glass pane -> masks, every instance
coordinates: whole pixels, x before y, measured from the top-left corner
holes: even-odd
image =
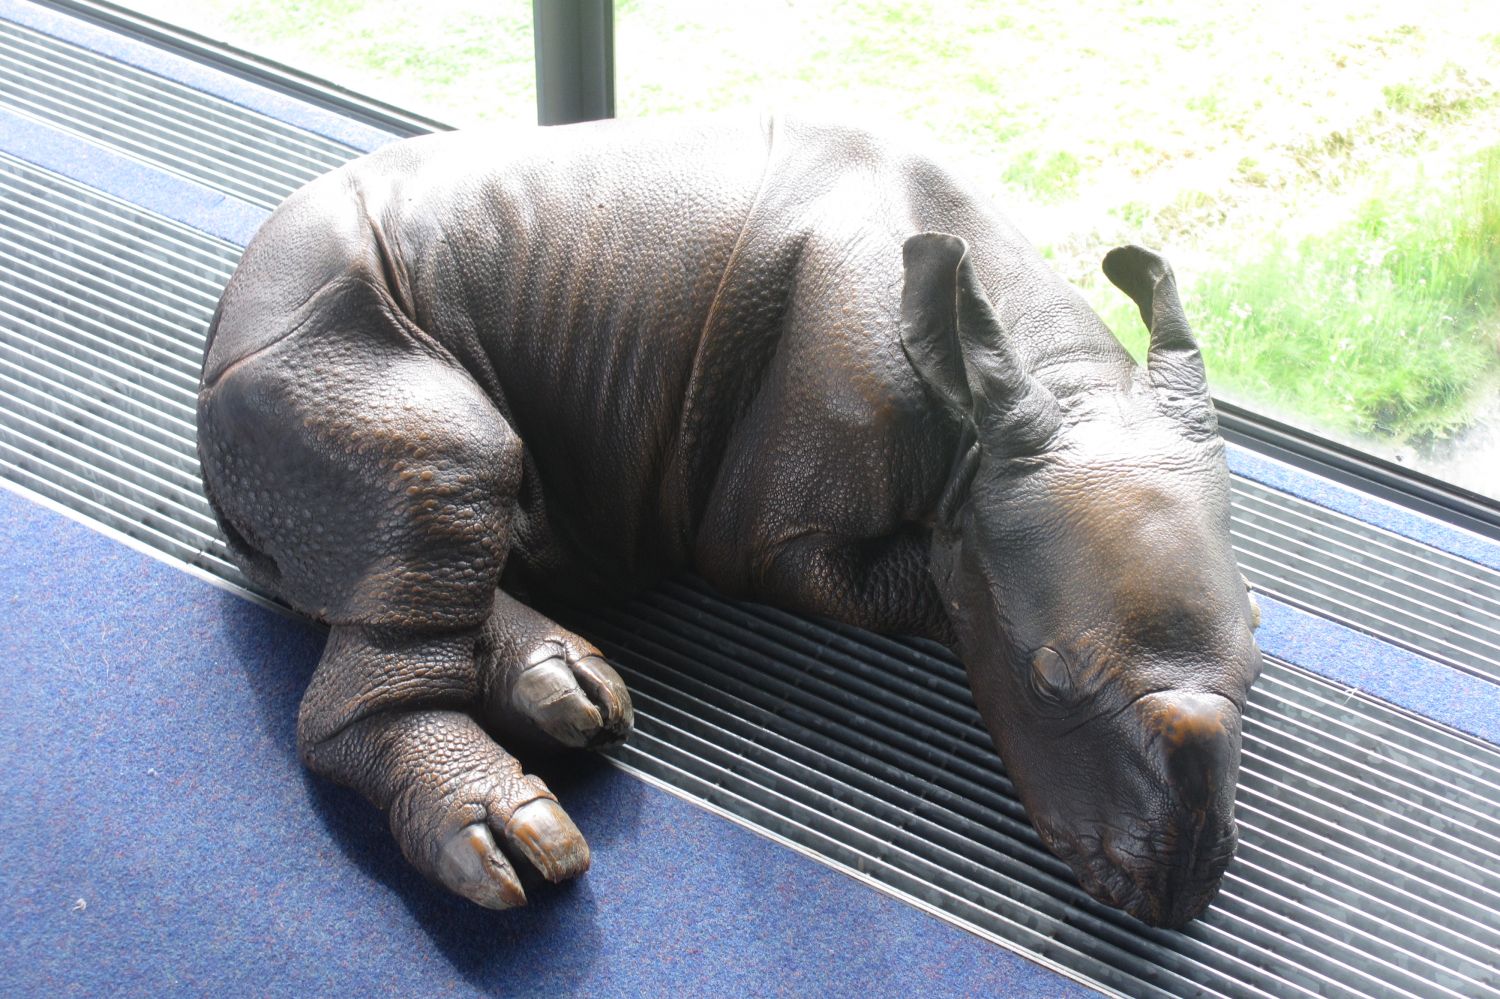
[[[378,0],[198,0],[188,5],[176,0],[123,0],[126,7],[425,117],[455,126],[488,121],[536,122],[535,75],[531,4],[525,1],[452,0],[427,4]]]
[[[1216,395],[1500,498],[1500,4],[1481,2],[1314,4],[879,2],[804,3],[770,0],[711,6],[688,0],[622,0],[617,6],[618,105],[622,115],[769,107],[866,122],[894,118],[1009,214],[1139,356],[1146,337],[1133,307],[1098,271],[1099,258],[1112,245],[1136,241],[1159,249],[1172,261],[1203,345]]]
[[[969,180],[1018,224],[1139,356],[1146,338],[1131,304],[1102,277],[1097,264],[1108,247],[1134,241],[1159,249],[1174,263],[1219,396],[1500,499],[1500,34],[1500,5],[1488,0],[1387,1],[1359,4],[1015,3],[945,0],[737,0],[616,0],[617,110],[624,117],[738,109],[852,120],[902,132]],[[161,0],[134,0],[145,11],[442,121],[535,120],[530,3],[436,4],[214,0],[186,7]]]

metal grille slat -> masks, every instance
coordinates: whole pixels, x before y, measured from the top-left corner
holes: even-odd
[[[15,481],[70,508],[86,512],[106,525],[132,537],[152,544],[175,557],[192,564],[207,542],[207,538],[194,543],[193,532],[163,516],[151,505],[139,502],[126,495],[97,485],[88,478],[63,467],[50,463],[30,452],[14,446],[4,428],[0,426],[0,464],[13,472]]]
[[[1382,808],[1363,809],[1360,798],[1331,785],[1279,771],[1279,777],[1266,776],[1276,765],[1247,748],[1242,760],[1255,764],[1246,773],[1241,786],[1244,792],[1263,802],[1296,803],[1299,818],[1306,824],[1318,819],[1345,840],[1357,836],[1369,844],[1370,853],[1429,883],[1446,884],[1452,892],[1481,893],[1494,899],[1496,889],[1470,880],[1488,878],[1489,870],[1483,860],[1447,853],[1442,847],[1462,844],[1450,836],[1447,843],[1433,844],[1419,830],[1411,829],[1398,813]],[[1442,860],[1418,859],[1425,854]],[[1455,873],[1451,867],[1459,867],[1462,873]]]
[[[28,280],[63,293],[69,301],[87,304],[98,314],[114,315],[117,310],[133,318],[137,327],[134,338],[147,343],[154,337],[149,331],[158,323],[166,323],[181,329],[202,315],[201,307],[195,310],[191,303],[153,300],[127,277],[102,276],[95,271],[81,269],[64,254],[41,255],[37,253],[38,243],[23,233],[12,233],[8,245],[7,276],[12,280]],[[44,260],[50,265],[51,274],[40,265]],[[180,365],[171,369],[175,375],[185,369]]]
[[[1257,589],[1462,670],[1500,684],[1500,573],[1307,502],[1278,494],[1258,484],[1237,478],[1233,484],[1232,536],[1246,576]]]
[[[29,317],[17,314],[17,309],[10,317],[14,325],[11,347],[22,348],[21,353],[35,353],[63,368],[82,374],[91,366],[108,376],[111,384],[117,387],[128,386],[138,392],[143,400],[157,405],[178,418],[193,419],[195,397],[180,386],[165,382],[156,374],[128,366],[127,359],[113,356],[119,345],[106,341],[102,343],[103,350],[94,349],[30,321]]]
[[[18,323],[17,336],[21,333],[19,324],[23,324],[44,341],[50,341],[58,352],[77,357],[76,351],[84,350],[95,356],[107,357],[132,373],[148,376],[164,397],[176,396],[177,404],[196,397],[196,381],[179,359],[172,356],[169,347],[151,341],[143,334],[147,327],[133,316],[121,314],[111,323],[96,318],[99,312],[90,302],[62,297],[50,302],[37,292],[47,289],[17,271],[0,268],[0,281],[7,282],[0,296]]]
[[[1232,503],[1240,521],[1249,525],[1261,517],[1287,525],[1292,533],[1334,536],[1341,547],[1380,561],[1403,572],[1411,572],[1430,579],[1455,580],[1461,591],[1466,587],[1485,593],[1490,604],[1500,600],[1500,584],[1493,570],[1444,551],[1413,543],[1401,536],[1300,498],[1288,503],[1288,495],[1249,479],[1234,476],[1231,483]]]
[[[0,357],[0,393],[20,406],[47,412],[58,419],[78,428],[79,432],[101,439],[117,440],[147,461],[154,462],[168,475],[177,477],[178,483],[196,487],[198,468],[189,450],[165,443],[155,435],[145,434],[109,414],[105,406],[86,407],[69,393],[45,379],[34,377],[16,378],[13,366]]]
[[[984,906],[988,911],[1013,911],[1012,919],[1020,925],[1040,929],[1035,917],[1039,907],[1048,903],[1046,896],[1028,891],[1018,883],[1004,884],[1002,891],[989,888],[972,879],[988,872],[994,881],[993,869],[987,870],[971,855],[960,855],[931,842],[924,843],[929,857],[898,864],[893,858],[892,847],[917,838],[907,829],[861,814],[859,824],[837,823],[834,836],[840,843],[862,842],[870,861],[909,870],[928,881],[941,880],[951,892]],[[802,792],[808,785],[783,779],[774,771],[747,776],[741,764],[711,743],[677,730],[682,740],[671,737],[659,711],[644,738],[692,760],[692,769],[700,774],[706,769],[716,775],[715,785],[755,801],[769,811],[812,828],[830,829],[828,810],[838,805],[837,799],[811,797],[805,801],[782,792],[781,787]],[[1140,976],[1150,975],[1158,988],[1166,986],[1178,992],[1193,988],[1193,982],[1176,969],[1170,969],[1121,947],[1107,945],[1101,937],[1080,937],[1089,947],[1088,953],[1109,966],[1128,969]],[[993,854],[984,858],[993,863],[1004,859]]]
[[[1364,631],[1407,648],[1422,652],[1451,665],[1466,666],[1482,675],[1490,675],[1500,670],[1500,662],[1494,655],[1494,647],[1483,634],[1476,635],[1433,628],[1416,613],[1400,605],[1380,604],[1370,607],[1365,598],[1371,595],[1370,588],[1351,590],[1318,570],[1322,568],[1311,560],[1270,546],[1249,549],[1236,545],[1234,549],[1247,578],[1255,588],[1270,592],[1300,606],[1318,606],[1326,611],[1331,608],[1347,620],[1358,619]]]
[[[20,26],[0,21],[0,105],[177,175],[270,209],[303,183],[358,155],[358,150],[237,107],[231,103],[115,61],[103,59]]]
[[[206,504],[187,501],[180,490],[163,488],[167,484],[90,444],[58,435],[47,428],[13,411],[0,424],[0,438],[16,453],[27,455],[52,466],[71,469],[78,478],[86,479],[120,497],[133,500],[140,509],[150,509],[155,517],[199,531],[207,540],[215,529],[212,517],[206,513]]]
[[[348,153],[347,144],[305,130],[151,72],[99,55],[68,42],[12,22],[0,22],[0,33],[10,45],[31,51],[38,64],[65,65],[108,82],[111,86],[134,94],[148,106],[168,106],[200,116],[203,120],[233,131],[245,144],[262,143],[265,153],[317,168]]]
[[[651,659],[658,665],[666,661],[691,662],[708,657],[707,649],[698,648],[696,657],[690,644],[682,654],[674,656],[664,647],[655,645],[651,640],[660,636],[658,628],[654,634],[645,629],[625,630],[623,625],[613,627],[601,626],[598,619],[590,616],[588,626],[595,637],[604,636],[629,642],[634,649],[644,641],[652,644]],[[1105,918],[1129,924],[1118,912],[1103,909],[1072,885],[1064,867],[1048,854],[1038,860],[1032,852],[1026,851],[1026,862],[1056,869],[1048,887],[1066,896],[1071,904],[1083,906],[1104,914]],[[773,730],[776,716],[768,712],[760,712],[755,716],[760,732],[750,734],[758,749],[764,749],[768,739],[781,739]],[[629,674],[632,689],[668,689],[674,693],[688,685],[684,674],[674,669],[670,688],[661,688],[641,674]],[[899,808],[907,809],[920,817],[925,801],[913,793],[899,803]],[[826,758],[817,761],[820,773],[839,766],[837,760]],[[710,691],[705,696],[714,697],[717,688],[698,683],[699,691]],[[811,744],[814,740],[800,732],[796,744]],[[1022,836],[1036,842],[1028,826]],[[735,707],[736,714],[747,715],[742,707]],[[1077,922],[1078,915],[1070,914],[1070,921]],[[696,701],[695,708],[704,702]],[[630,619],[621,619],[627,625]],[[1038,843],[1035,850],[1041,851]]]
[[[865,790],[883,787],[866,779],[866,771],[810,751],[804,743],[775,733],[774,716],[681,673],[673,673],[671,688],[663,687],[659,680],[639,674],[631,675],[632,692],[643,691],[642,703],[653,720],[662,712],[671,713],[679,727],[692,727],[700,718],[711,717],[718,727],[798,764],[800,782],[820,788],[835,802],[847,809],[855,807],[847,793],[839,794],[836,788]],[[1101,907],[1070,882],[1063,866],[1038,846],[1034,851],[1023,849],[1016,859],[1006,852],[1007,838],[990,835],[988,828],[930,798],[884,784],[890,796],[885,821],[888,825],[919,825],[928,837],[953,839],[970,865],[979,843],[989,866],[971,866],[970,878],[986,883],[1002,870],[1022,884],[1040,884],[1090,913],[1085,922],[1096,934],[1105,923],[1128,924],[1117,912]],[[1202,945],[1192,952],[1198,962],[1227,967],[1243,974],[1257,975],[1256,967],[1239,956]],[[683,712],[669,702],[689,705],[691,712]],[[1288,984],[1272,975],[1263,975],[1271,983]],[[1038,872],[1049,872],[1038,882]],[[1015,834],[1007,824],[1007,835]]]
[[[234,152],[203,149],[197,142],[181,140],[166,147],[141,140],[119,129],[121,115],[148,119],[153,116],[108,100],[98,101],[99,107],[80,106],[70,98],[71,94],[46,81],[26,80],[5,72],[5,64],[0,62],[0,106],[86,140],[90,140],[139,161],[155,165],[210,188],[232,194],[249,203],[272,209],[299,185],[287,178],[277,176],[259,177]]]
[[[17,382],[0,370],[0,397],[6,401],[5,411],[22,415],[67,439],[89,442],[93,447],[135,466],[147,468],[165,485],[197,501],[203,497],[197,465],[183,451],[162,449],[156,442],[116,425],[99,419],[70,402],[38,392],[33,386]]]
[[[640,627],[639,619],[631,619],[621,618],[621,623],[611,630],[618,635],[627,634],[623,631],[624,623],[633,620],[637,621],[635,628],[629,634],[628,640],[633,648],[645,639],[654,640],[659,637],[659,629],[648,629]],[[597,639],[601,633],[599,623],[594,615],[588,614],[586,620],[586,631],[590,628]],[[651,658],[654,664],[662,658],[658,651],[653,651]],[[709,658],[703,650],[698,650],[698,659]],[[680,658],[693,659],[688,648]],[[673,687],[677,686],[678,678],[674,677]],[[637,682],[639,678],[632,675],[632,682]],[[827,729],[820,729],[820,734],[826,734]]]
[[[1431,893],[1445,891],[1439,886],[1424,882],[1416,892],[1404,886],[1402,872],[1341,844],[1335,847],[1320,842],[1317,849],[1298,843],[1299,830],[1249,801],[1239,801],[1236,816],[1243,827],[1277,842],[1279,858],[1293,858],[1301,869],[1313,871],[1323,864],[1338,870],[1338,885],[1348,886],[1388,907],[1396,908],[1427,925],[1436,938],[1477,941],[1488,947],[1500,948],[1500,931],[1482,921],[1486,910],[1463,895],[1449,892],[1446,902],[1453,908],[1443,909],[1430,900]]]
[[[1299,570],[1299,575],[1308,579],[1349,601],[1390,604],[1406,596],[1421,598],[1423,608],[1429,610],[1431,617],[1411,615],[1404,625],[1419,640],[1461,642],[1472,636],[1474,647],[1470,651],[1481,658],[1500,641],[1500,626],[1479,608],[1472,598],[1459,602],[1442,597],[1429,588],[1399,581],[1367,571],[1363,576],[1357,575],[1353,563],[1346,567],[1330,566],[1327,562],[1327,549],[1321,551],[1308,544],[1294,545],[1283,543],[1275,546],[1263,545],[1258,553],[1279,555],[1278,568],[1283,572],[1294,564]]]
[[[1264,755],[1286,764],[1294,760],[1306,760],[1309,753],[1316,751],[1328,762],[1315,765],[1321,776],[1359,784],[1361,793],[1402,801],[1404,817],[1425,826],[1449,830],[1446,834],[1471,842],[1478,837],[1491,849],[1500,848],[1496,835],[1494,817],[1475,807],[1395,779],[1344,752],[1335,735],[1320,740],[1315,733],[1303,732],[1301,724],[1278,715],[1279,728],[1268,727],[1257,714],[1246,718],[1245,737]]]
[[[690,696],[692,711],[686,712],[652,696],[652,692],[665,690],[658,681],[638,675],[632,678],[644,694],[643,703],[654,705],[673,718],[672,729],[690,734],[705,744],[696,751],[701,755],[718,756],[720,768],[740,776],[746,767],[765,772],[763,763],[727,754],[714,746],[716,731],[737,731],[740,735],[754,737],[760,747],[796,770],[795,778],[784,785],[782,793],[795,795],[801,787],[812,787],[832,803],[844,803],[852,786],[840,783],[846,776],[862,787],[869,787],[868,782],[860,779],[864,771],[808,752],[800,741],[788,740],[768,726],[756,725],[754,719],[775,718],[731,697],[716,687],[705,685],[682,673],[673,677],[671,696],[680,700],[679,688],[693,689],[699,696]],[[897,829],[914,819],[907,809],[932,810],[934,804],[908,792],[902,792],[896,806],[882,811],[885,824]],[[1050,887],[1072,892],[1078,899],[1115,922],[1125,922],[1115,911],[1102,908],[1066,882],[1053,878]],[[927,824],[927,835],[942,838],[949,824]],[[662,725],[661,713],[650,713],[652,728]],[[816,762],[816,769],[801,761],[811,755]],[[1008,858],[997,854],[993,859],[1003,866]],[[992,873],[980,867],[977,876],[983,877]],[[1019,869],[1023,878],[1031,871],[1023,866]],[[1051,864],[1064,869],[1048,856]],[[926,822],[920,814],[915,821]]]
[[[137,388],[131,383],[122,383],[123,387],[100,380],[90,386],[84,376],[69,368],[52,363],[43,358],[39,349],[24,351],[17,349],[17,344],[0,341],[0,365],[39,385],[56,386],[65,391],[67,398],[87,406],[91,400],[130,423],[131,428],[147,436],[156,436],[167,446],[174,440],[187,442],[188,451],[192,449],[192,425],[183,419],[168,414],[160,407],[158,398],[149,397],[143,402],[133,390]]]
[[[148,282],[154,282],[158,290],[168,294],[180,291],[188,302],[206,299],[216,303],[223,290],[223,278],[217,271],[200,267],[186,268],[179,266],[177,258],[156,252],[145,252],[148,245],[142,240],[119,239],[117,245],[130,249],[130,255],[108,260],[98,259],[100,255],[92,243],[103,226],[96,222],[93,228],[87,227],[72,213],[56,212],[50,215],[40,209],[34,196],[0,185],[0,195],[6,199],[7,211],[19,222],[30,224],[52,236],[51,247],[60,252],[88,254],[91,262],[104,266],[127,269]],[[126,236],[117,230],[110,230],[111,236]],[[61,235],[67,242],[58,241]]]
[[[1446,727],[1407,723],[1417,717],[1353,689],[1343,688],[1325,680],[1314,686],[1304,683],[1300,671],[1268,660],[1259,685],[1274,688],[1277,703],[1298,710],[1306,718],[1356,735],[1344,737],[1358,745],[1360,733],[1385,752],[1403,751],[1446,775],[1444,779],[1464,784],[1487,799],[1500,796],[1500,747]],[[1350,726],[1343,718],[1353,705],[1366,714],[1360,715],[1361,726]]]
[[[46,214],[53,212],[77,222],[88,234],[87,239],[99,238],[121,249],[123,254],[145,260],[166,261],[175,267],[191,268],[196,277],[221,283],[232,270],[241,253],[238,247],[147,211],[48,171],[40,171],[0,150],[0,190],[9,196],[3,203],[7,205],[18,199]]]
[[[283,178],[295,185],[303,174],[323,172],[348,153],[346,147],[331,143],[324,157],[309,157],[292,143],[277,143],[275,133],[248,116],[233,117],[217,112],[201,93],[185,88],[175,93],[161,87],[158,78],[116,63],[101,72],[99,64],[86,62],[64,50],[36,44],[34,40],[0,26],[0,51],[20,72],[9,74],[13,84],[33,88],[42,84],[66,106],[79,102],[80,93],[89,95],[100,109],[121,111],[147,126],[148,134],[168,133],[187,148],[212,149],[200,130],[184,126],[185,121],[229,126],[236,131],[237,144],[251,156],[235,156],[253,178],[256,158],[274,157],[276,161],[262,168],[260,174]],[[33,75],[39,66],[47,67],[47,79],[38,81]]]
[[[200,527],[211,532],[213,527],[201,489],[194,487],[191,477],[184,476],[114,437],[103,437],[95,433],[81,432],[77,424],[58,419],[54,413],[30,404],[13,393],[5,392],[0,396],[6,403],[3,424],[15,432],[19,438],[80,460],[85,466],[131,484],[177,508],[184,517],[208,520]]]
[[[1362,747],[1372,767],[1384,758],[1397,759],[1434,775],[1434,780],[1455,784],[1486,803],[1500,797],[1496,779],[1500,774],[1500,756],[1486,743],[1449,728],[1408,724],[1419,719],[1369,696],[1321,681],[1330,690],[1345,696],[1325,697],[1322,690],[1311,690],[1295,667],[1285,668],[1270,660],[1258,686],[1266,687],[1265,702],[1278,718],[1307,724],[1316,729],[1324,725],[1344,743]],[[1359,724],[1350,723],[1349,713],[1355,711]]]
[[[1378,578],[1377,587],[1387,595],[1410,593],[1420,595],[1424,602],[1443,605],[1461,619],[1467,611],[1479,610],[1484,615],[1500,614],[1500,592],[1465,574],[1442,575],[1440,569],[1417,560],[1399,558],[1401,553],[1367,539],[1359,539],[1331,524],[1321,523],[1294,510],[1267,509],[1263,502],[1236,504],[1237,519],[1242,523],[1270,529],[1283,539],[1282,547],[1304,552],[1311,551],[1322,557],[1332,554],[1339,564],[1350,566],[1345,574],[1358,579],[1353,570],[1359,568]],[[1310,537],[1316,537],[1317,545],[1311,544]],[[1486,618],[1475,616],[1481,622]]]
[[[123,291],[136,301],[144,303],[161,319],[173,314],[193,316],[200,313],[205,304],[212,310],[223,291],[222,287],[209,291],[206,285],[195,293],[184,289],[179,281],[170,282],[176,287],[163,288],[163,269],[130,260],[107,259],[101,249],[72,239],[64,241],[58,240],[58,222],[26,219],[30,226],[14,225],[9,235],[18,257],[33,265],[40,261],[64,266],[82,288],[98,287],[91,275],[101,269],[108,272],[111,290]],[[20,222],[23,212],[16,204],[7,206],[14,222]],[[179,357],[182,344],[178,340]]]
[[[916,760],[906,759],[908,760],[898,760],[897,765],[912,766],[916,766]],[[1254,745],[1254,738],[1248,738],[1248,744]]]

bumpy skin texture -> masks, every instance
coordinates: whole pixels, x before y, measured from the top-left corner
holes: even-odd
[[[1227,478],[1196,351],[1164,261],[1136,247],[1114,252],[1105,270],[1139,305],[1154,338],[1150,368],[1139,369],[1079,297],[1004,223],[936,165],[857,131],[789,122],[713,121],[442,134],[396,144],[318,180],[289,198],[249,246],[211,328],[198,405],[205,487],[240,563],[254,579],[333,630],[298,719],[302,755],[312,769],[356,788],[385,810],[408,858],[432,878],[482,904],[503,907],[525,900],[510,861],[523,858],[558,879],[587,867],[587,846],[548,794],[501,746],[601,746],[626,737],[632,720],[628,692],[593,648],[513,598],[513,592],[619,593],[686,566],[727,592],[884,631],[921,634],[951,644],[968,667],[978,704],[1042,836],[1096,896],[1158,924],[1180,924],[1206,906],[1233,849],[1232,805],[1243,699],[1256,670],[1249,603],[1227,544]]]

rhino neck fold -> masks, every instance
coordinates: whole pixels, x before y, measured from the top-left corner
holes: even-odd
[[[757,258],[767,241],[758,224],[765,214],[764,202],[781,157],[779,122],[771,115],[764,121],[766,158],[757,190],[739,229],[701,331],[677,427],[663,456],[659,478],[659,517],[670,564],[689,564],[695,538],[725,450],[725,441],[752,398],[779,340],[789,275]],[[770,280],[770,287],[755,287],[757,282]]]

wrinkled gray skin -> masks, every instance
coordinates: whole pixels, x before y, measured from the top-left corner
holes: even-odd
[[[725,592],[882,631],[920,634],[951,645],[966,665],[978,706],[1039,833],[1094,896],[1156,925],[1181,925],[1206,907],[1233,852],[1241,709],[1258,668],[1253,609],[1228,547],[1227,473],[1199,357],[1165,262],[1139,247],[1113,251],[1104,266],[1153,330],[1149,366],[1138,367],[1082,301],[1013,230],[938,166],[855,131],[789,122],[700,122],[434,135],[387,147],[303,188],[272,216],[246,252],[212,327],[198,406],[204,483],[237,558],[254,579],[332,630],[298,717],[306,764],[384,807],[406,856],[430,878],[486,906],[524,902],[513,864],[525,861],[556,881],[587,868],[588,846],[549,792],[502,747],[601,746],[623,739],[631,726],[629,693],[593,648],[511,595],[542,590],[587,594],[630,590],[665,572],[689,567]]]

